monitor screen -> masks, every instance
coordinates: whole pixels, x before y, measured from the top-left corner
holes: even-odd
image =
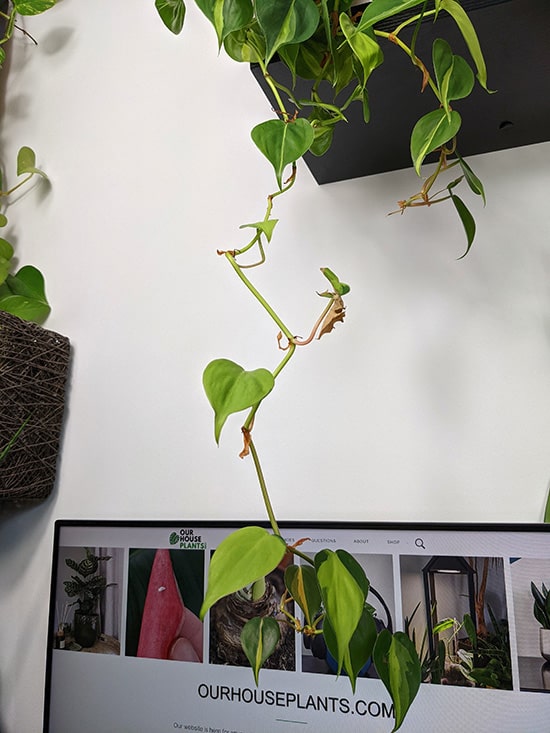
[[[321,635],[305,638],[292,630],[281,611],[284,569],[276,568],[266,579],[263,595],[257,599],[242,591],[218,600],[201,623],[198,617],[204,596],[210,556],[222,540],[245,523],[190,521],[135,522],[58,520],[55,526],[47,658],[44,730],[53,733],[167,733],[178,730],[205,733],[354,733],[389,733],[393,726],[393,703],[370,661],[363,666],[353,692],[349,679],[338,671]],[[545,628],[545,609],[550,618],[550,525],[499,525],[294,522],[280,524],[287,545],[304,540],[299,549],[308,556],[326,548],[348,550],[363,567],[371,583],[367,602],[373,606],[377,628],[405,631],[414,642],[422,662],[423,684],[400,730],[416,733],[465,731],[511,733],[549,730],[550,710],[550,630]],[[240,644],[240,631],[247,618],[259,614],[276,616],[282,631],[277,648],[259,674],[258,686]]]

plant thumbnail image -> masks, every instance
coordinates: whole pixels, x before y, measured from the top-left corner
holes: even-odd
[[[120,592],[123,573],[123,550],[119,548],[87,547],[61,547],[59,551],[56,588],[55,629],[54,641],[55,648],[104,654],[120,654]]]
[[[296,670],[295,649],[295,634],[282,609],[285,591],[284,575],[285,567],[289,562],[286,555],[281,564],[270,573],[248,586],[217,601],[210,609],[210,663],[215,664],[250,667],[251,663],[247,650],[246,632],[241,636],[244,626],[250,619],[257,619],[274,618],[278,623],[280,635],[274,651],[264,663],[263,668],[291,671]],[[286,604],[286,610],[291,613],[294,604]]]
[[[516,638],[520,689],[534,691],[550,691],[550,562],[543,558],[522,557],[510,559],[510,570],[514,608]]]
[[[146,658],[193,662],[203,662],[203,625],[198,616],[204,594],[204,550],[139,549],[129,551],[126,640],[126,655]]]
[[[422,681],[427,683],[481,688],[512,689],[511,658],[505,584],[502,558],[487,557],[437,556],[401,556],[401,576],[404,629],[415,645],[422,663]]]
[[[381,555],[353,554],[354,559],[361,565],[370,582],[366,603],[372,609],[377,633],[386,628],[392,633],[395,629],[395,605],[394,590],[393,561],[391,555]],[[338,674],[338,664],[328,649],[323,634],[311,636],[304,636],[302,644],[302,672],[309,672],[323,674]],[[359,672],[359,677],[379,678],[375,667],[370,657]],[[321,617],[316,628],[323,629],[322,606],[317,613]],[[346,675],[345,670],[340,673]]]

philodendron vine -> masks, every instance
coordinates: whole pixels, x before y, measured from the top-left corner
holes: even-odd
[[[30,321],[41,323],[45,320],[51,310],[46,298],[44,280],[41,272],[33,266],[24,266],[13,272],[14,247],[7,239],[0,238],[0,310]],[[30,148],[25,146],[19,150],[17,158],[17,175],[22,178],[18,183],[5,189],[0,174],[0,199],[6,200],[23,186],[27,185],[36,176],[46,178],[45,173],[36,166],[35,152]],[[0,213],[0,227],[5,227],[8,223],[7,215]]]
[[[411,162],[420,178],[423,163],[436,157],[435,168],[423,182],[418,192],[398,202],[398,212],[449,201],[461,219],[467,239],[466,254],[473,243],[476,227],[472,214],[456,190],[462,183],[485,202],[484,186],[459,152],[458,140],[462,119],[455,105],[472,93],[476,80],[488,92],[487,71],[479,40],[471,20],[458,0],[375,0],[365,5],[353,5],[351,0],[196,0],[197,5],[214,26],[219,45],[234,61],[258,64],[276,100],[276,112],[281,123],[297,122],[307,145],[303,151],[322,156],[331,146],[335,125],[346,121],[346,112],[352,103],[361,104],[365,123],[371,118],[368,81],[384,61],[384,44],[396,44],[419,71],[418,81],[419,91],[433,96],[434,109],[421,117],[414,126],[410,139]],[[451,17],[462,35],[471,61],[455,53],[444,37],[433,41],[431,59],[421,58],[416,53],[418,36],[430,20],[436,23],[440,15]],[[183,0],[156,0],[156,6],[165,24],[175,33],[179,33],[184,23],[185,7]],[[295,83],[297,76],[310,81],[311,93],[308,99],[298,98],[293,90],[278,82],[270,65],[275,58],[286,66]],[[263,135],[265,144],[259,148],[272,160],[280,146],[282,133],[272,121],[254,128],[253,138]],[[298,135],[292,125],[286,134]],[[394,17],[396,26],[388,30]]]
[[[21,267],[17,272],[13,272],[14,247],[6,238],[0,238],[0,310],[30,321],[42,324],[51,310],[46,298],[44,280],[40,271],[32,266]],[[6,59],[5,46],[16,30],[32,38],[17,22],[18,16],[31,16],[38,15],[50,9],[56,4],[56,0],[10,0],[0,12],[0,25],[3,29],[0,39],[0,70]],[[34,177],[46,178],[45,172],[36,167],[36,157],[34,152],[29,146],[22,146],[18,152],[16,173],[21,180],[10,187],[4,185],[3,175],[0,171],[0,202],[4,205],[0,213],[0,228],[6,227],[8,223],[5,207],[11,196],[29,183]],[[4,454],[0,452],[0,461]]]
[[[267,311],[278,330],[278,345],[283,354],[274,369],[261,368],[248,371],[229,359],[215,359],[205,368],[203,387],[214,411],[214,437],[218,443],[228,416],[248,409],[242,428],[243,442],[242,457],[251,455],[271,528],[248,526],[233,533],[218,546],[211,560],[207,591],[200,614],[203,619],[211,607],[224,597],[237,592],[257,598],[264,587],[263,579],[276,568],[284,568],[285,590],[279,611],[296,632],[311,637],[323,634],[328,650],[336,661],[338,673],[348,674],[353,690],[360,671],[371,658],[394,703],[395,731],[400,727],[421,683],[421,664],[414,644],[404,632],[377,631],[372,608],[368,602],[369,582],[360,564],[345,550],[323,550],[312,557],[284,541],[275,516],[252,433],[259,409],[299,347],[331,332],[345,317],[344,298],[350,290],[328,267],[321,270],[329,285],[320,295],[324,303],[308,337],[301,339],[283,321],[274,306],[259,292],[248,275],[250,268],[263,264],[278,221],[272,214],[275,198],[291,190],[296,180],[296,161],[308,151],[321,155],[330,147],[335,124],[345,120],[346,109],[354,102],[362,104],[366,123],[370,117],[367,81],[383,60],[382,40],[397,44],[420,71],[421,87],[434,93],[436,109],[419,119],[411,134],[411,159],[418,175],[427,156],[437,153],[436,170],[424,181],[420,192],[399,203],[399,211],[449,200],[454,204],[466,231],[468,252],[476,232],[473,217],[454,190],[464,181],[472,192],[484,198],[483,185],[457,151],[456,139],[462,120],[451,104],[471,94],[476,79],[467,60],[455,54],[445,39],[434,41],[430,66],[414,52],[423,19],[445,13],[453,17],[467,44],[479,83],[487,89],[485,66],[476,33],[461,5],[454,0],[374,0],[363,9],[352,8],[348,0],[196,0],[198,6],[214,26],[219,44],[235,61],[259,64],[276,102],[277,118],[258,124],[252,131],[253,142],[273,166],[278,189],[268,196],[264,219],[240,227],[253,230],[250,240],[238,249],[219,251],[256,301]],[[281,635],[278,621],[271,617],[256,617],[245,623],[240,640],[258,683],[260,668],[274,651]],[[271,76],[269,64],[276,54],[293,74],[313,80],[310,100],[299,99]],[[185,13],[184,0],[155,0],[162,21],[176,34],[182,29]],[[461,173],[435,193],[435,184],[443,172],[455,168]],[[398,18],[392,32],[378,28],[378,24],[413,8],[420,10]],[[328,100],[320,96],[327,86],[332,90]],[[412,39],[402,40],[408,31]]]

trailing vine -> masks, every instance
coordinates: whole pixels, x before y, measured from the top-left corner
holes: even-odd
[[[278,330],[277,341],[282,355],[274,369],[260,368],[249,371],[229,359],[214,359],[203,372],[203,386],[214,412],[214,440],[218,443],[228,416],[248,410],[242,426],[243,446],[240,457],[251,456],[271,530],[254,526],[242,527],[220,543],[210,562],[207,589],[200,615],[202,620],[218,600],[235,593],[257,599],[265,590],[264,578],[276,568],[285,569],[285,588],[279,609],[291,629],[309,639],[322,634],[340,673],[348,674],[353,690],[360,671],[370,658],[393,701],[395,731],[400,727],[421,683],[421,665],[415,645],[404,632],[377,631],[373,609],[368,602],[369,582],[361,566],[348,551],[325,549],[311,556],[283,539],[273,508],[253,434],[259,410],[297,350],[330,333],[346,317],[344,299],[351,288],[326,266],[320,269],[329,286],[318,294],[324,302],[307,338],[299,338],[251,281],[250,270],[264,264],[278,221],[272,214],[276,199],[295,186],[298,159],[308,151],[319,156],[330,147],[335,125],[346,120],[346,111],[352,103],[361,103],[366,123],[370,116],[367,81],[384,60],[380,41],[396,44],[421,72],[421,90],[430,89],[437,107],[417,121],[410,138],[411,160],[418,176],[427,157],[434,153],[438,159],[434,170],[424,181],[419,192],[399,202],[398,211],[450,201],[458,213],[466,232],[468,253],[475,234],[475,221],[455,189],[462,182],[484,200],[483,186],[456,148],[462,117],[450,104],[471,94],[476,79],[468,61],[454,53],[446,40],[439,38],[433,43],[431,65],[416,56],[416,43],[423,21],[444,12],[454,19],[468,47],[479,84],[487,90],[486,68],[475,30],[459,2],[450,0],[375,0],[358,10],[346,0],[196,0],[198,6],[215,27],[218,43],[235,61],[258,64],[274,99],[276,117],[256,125],[251,132],[253,142],[273,167],[278,189],[268,196],[263,219],[240,227],[254,230],[250,239],[240,248],[219,251],[246,289],[270,317]],[[280,625],[272,616],[250,618],[242,630],[241,642],[258,684],[260,669],[280,642]],[[311,98],[300,99],[272,75],[270,63],[277,55],[295,79],[299,76],[311,80]],[[175,34],[181,31],[185,15],[184,0],[156,0],[156,7],[165,25]],[[435,186],[441,175],[456,168],[461,173],[450,182]],[[397,26],[390,32],[377,25],[395,17]],[[412,31],[411,41],[402,40],[404,31]],[[329,98],[322,97],[328,86]]]

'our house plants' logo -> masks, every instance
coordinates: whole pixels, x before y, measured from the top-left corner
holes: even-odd
[[[205,550],[207,546],[206,542],[202,542],[202,535],[196,535],[193,529],[180,529],[179,533],[174,531],[169,535],[169,544],[175,546],[179,546],[180,549]]]

